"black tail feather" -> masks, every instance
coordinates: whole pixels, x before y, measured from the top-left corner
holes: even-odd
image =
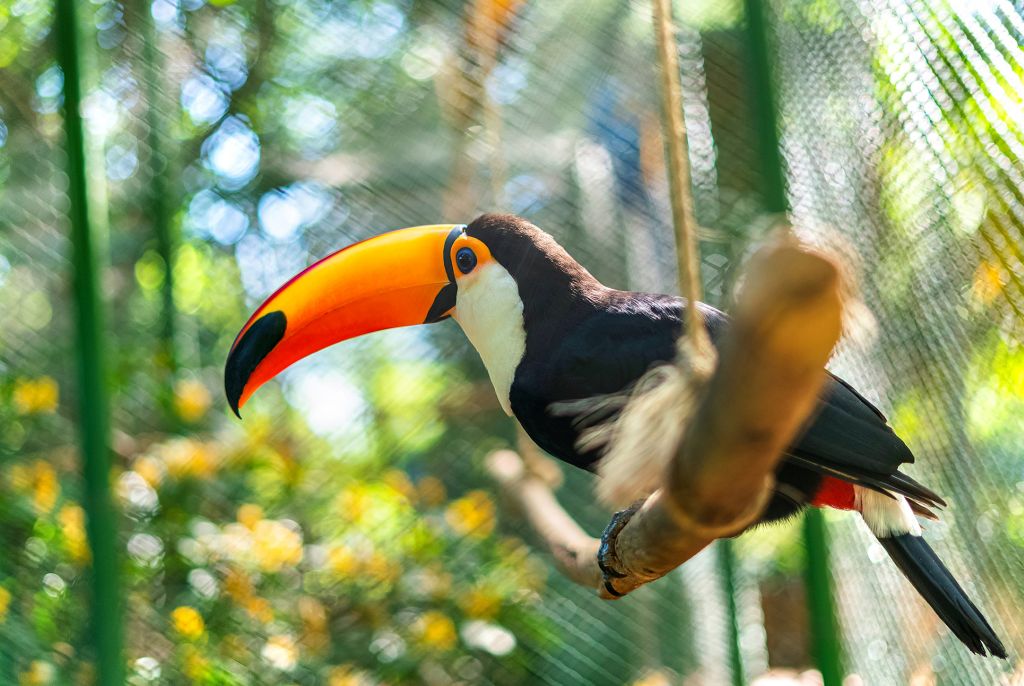
[[[794,464],[809,470],[844,480],[852,484],[872,489],[890,496],[894,494],[902,495],[913,503],[918,503],[927,508],[944,508],[947,504],[941,497],[913,479],[899,472],[887,474],[878,474],[851,470],[848,466],[835,465],[819,457],[790,451],[786,456],[786,463]]]
[[[1007,658],[1006,650],[992,628],[933,550],[921,536],[905,535],[878,539],[892,559],[916,589],[953,633],[974,653],[985,657],[987,650],[992,656]]]

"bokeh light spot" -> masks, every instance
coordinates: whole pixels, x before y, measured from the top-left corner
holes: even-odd
[[[225,121],[202,145],[205,166],[218,176],[219,185],[228,190],[239,190],[255,177],[258,171],[261,153],[259,138],[242,118],[233,115]]]

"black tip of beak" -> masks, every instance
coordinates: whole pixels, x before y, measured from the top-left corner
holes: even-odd
[[[238,407],[241,396],[251,375],[258,365],[284,337],[287,321],[283,312],[275,311],[262,316],[251,325],[233,347],[226,362],[224,379],[226,396],[231,409],[241,419]]]

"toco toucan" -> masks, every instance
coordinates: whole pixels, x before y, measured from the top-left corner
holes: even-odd
[[[515,416],[532,439],[551,455],[583,469],[593,469],[602,455],[577,447],[578,423],[551,410],[551,405],[624,391],[656,364],[673,360],[688,304],[677,296],[615,290],[602,285],[546,232],[517,216],[487,214],[466,225],[431,225],[392,231],[350,246],[323,258],[287,282],[255,311],[233,342],[226,364],[224,389],[236,414],[257,388],[296,361],[337,342],[387,328],[437,322],[451,317],[456,320],[480,355],[505,413]],[[777,467],[775,491],[760,521],[765,523],[792,515],[807,505],[857,511],[896,564],[954,634],[974,653],[1006,657],[1006,650],[988,622],[923,538],[915,513],[927,516],[945,501],[897,469],[914,460],[911,451],[887,424],[884,415],[844,380],[829,374],[816,414]],[[721,342],[729,317],[708,305],[696,304],[713,343]]]

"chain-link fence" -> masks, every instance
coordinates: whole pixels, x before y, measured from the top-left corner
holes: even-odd
[[[726,684],[816,667],[806,591],[804,533],[799,521],[763,528],[708,550],[665,579],[612,604],[560,578],[530,546],[530,533],[493,495],[481,459],[516,439],[477,356],[453,323],[386,332],[339,346],[298,364],[260,392],[237,422],[221,398],[222,367],[233,338],[252,309],[288,277],[332,250],[387,229],[470,218],[492,208],[518,212],[550,232],[605,284],[622,288],[673,291],[676,283],[649,4],[642,2],[175,0],[79,3],[81,75],[65,74],[58,29],[62,8],[44,0],[0,2],[0,487],[0,683],[91,683],[98,674],[94,607],[79,433],[83,393],[76,376],[76,305],[70,220],[76,182],[62,107],[68,78],[83,82],[86,176],[105,322],[102,338],[112,413],[111,450],[125,672],[130,683],[279,684],[471,683]],[[838,249],[860,273],[868,310],[832,366],[880,406],[919,458],[909,470],[952,503],[926,534],[1005,639],[1011,661],[976,659],[948,633],[850,513],[826,516],[831,552],[810,562],[832,575],[844,672],[857,684],[1016,684],[1017,655],[1024,646],[1024,457],[1024,352],[1020,349],[1024,19],[1011,3],[814,0],[770,4],[684,0],[675,7],[706,300],[727,310],[742,259],[773,227],[781,210],[775,149],[781,150],[788,205],[800,235]],[[594,533],[609,515],[593,504],[592,476],[569,471],[558,497]]]

